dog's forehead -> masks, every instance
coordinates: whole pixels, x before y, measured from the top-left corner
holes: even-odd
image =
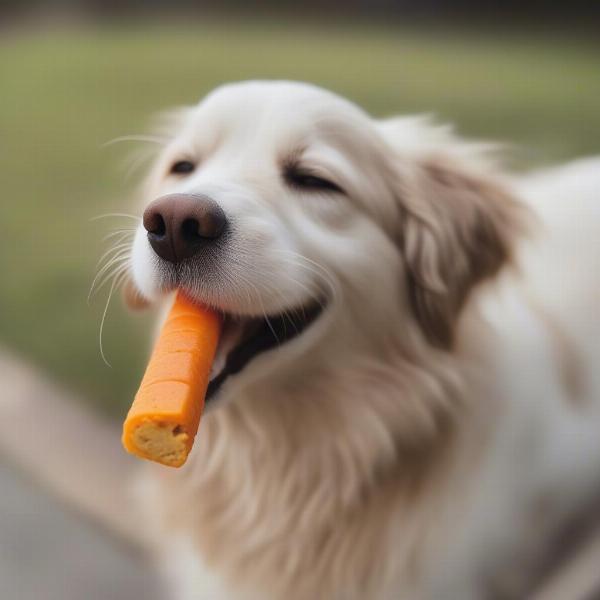
[[[250,81],[224,85],[215,89],[199,103],[199,109],[209,111],[235,111],[246,110],[254,112],[295,112],[303,108],[313,111],[321,109],[349,108],[353,104],[334,93],[311,84],[297,82],[279,81]]]
[[[353,123],[363,125],[369,119],[362,110],[347,100],[331,92],[310,84],[282,81],[254,81],[226,85],[216,89],[203,99],[196,108],[196,122],[200,128],[207,127],[219,128],[230,133],[254,132],[258,129],[268,130],[274,140],[290,134],[304,135],[309,133],[326,135],[342,123],[345,129],[351,130]]]

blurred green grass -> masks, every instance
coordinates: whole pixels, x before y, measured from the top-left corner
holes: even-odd
[[[600,58],[597,46],[565,37],[514,35],[461,31],[395,31],[389,27],[339,27],[331,29],[276,24],[209,24],[193,27],[145,26],[13,34],[0,41],[0,172],[2,176],[0,215],[3,231],[0,237],[0,340],[40,364],[81,391],[106,413],[123,413],[144,367],[150,318],[129,316],[116,299],[111,308],[105,330],[105,351],[113,367],[105,367],[100,357],[97,337],[105,295],[88,307],[86,300],[104,234],[127,221],[90,221],[90,217],[110,211],[132,211],[133,185],[118,166],[126,151],[116,146],[102,147],[110,138],[143,131],[151,113],[166,107],[195,102],[207,91],[225,81],[253,78],[286,78],[312,81],[352,98],[377,115],[407,112],[431,112],[456,123],[462,133],[518,143],[518,164],[533,164],[600,151]]]

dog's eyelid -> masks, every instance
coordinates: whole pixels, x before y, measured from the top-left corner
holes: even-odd
[[[294,187],[300,189],[319,191],[327,191],[340,193],[344,193],[342,187],[332,180],[328,176],[321,173],[317,170],[309,167],[302,167],[298,165],[290,165],[284,168],[283,176],[285,181],[290,187]]]

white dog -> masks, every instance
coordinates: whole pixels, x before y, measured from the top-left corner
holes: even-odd
[[[557,532],[600,486],[600,160],[585,161],[520,178],[499,172],[484,146],[460,141],[447,130],[418,117],[375,121],[350,102],[310,85],[286,82],[250,82],[220,87],[197,106],[179,112],[145,188],[146,209],[132,248],[131,270],[134,284],[144,298],[154,302],[176,287],[225,314],[226,328],[215,364],[208,408],[188,463],[180,471],[149,466],[144,497],[159,551],[179,600],[459,600],[524,597],[540,560]]]

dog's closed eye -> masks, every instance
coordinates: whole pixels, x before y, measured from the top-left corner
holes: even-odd
[[[291,165],[284,170],[284,179],[289,186],[295,188],[308,191],[329,191],[342,193],[343,191],[336,183],[307,171]]]

